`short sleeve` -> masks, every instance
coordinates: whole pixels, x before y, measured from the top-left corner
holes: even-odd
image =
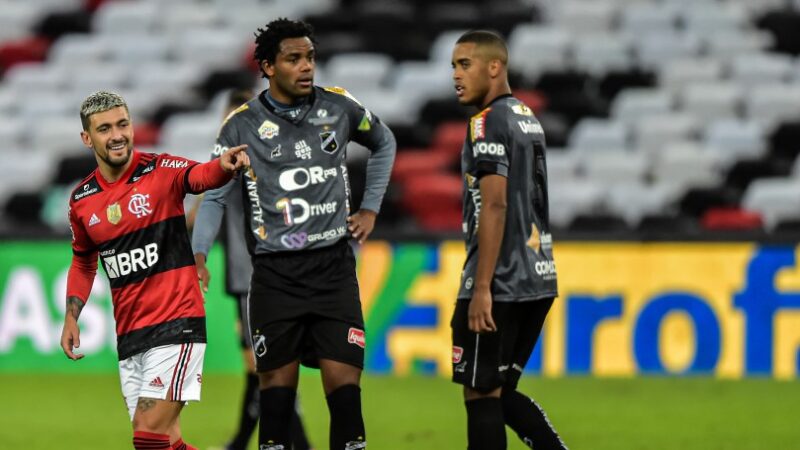
[[[469,144],[475,164],[477,178],[489,174],[495,174],[508,177],[509,160],[508,153],[511,140],[506,119],[504,115],[490,107],[470,119],[469,128]]]

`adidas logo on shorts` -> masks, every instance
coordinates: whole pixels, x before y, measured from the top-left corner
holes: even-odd
[[[159,388],[163,388],[164,386],[163,382],[161,381],[160,377],[156,377],[156,378],[152,380],[149,384],[149,386]]]

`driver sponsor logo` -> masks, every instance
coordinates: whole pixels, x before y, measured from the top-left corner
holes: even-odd
[[[286,225],[292,225],[305,223],[310,217],[333,214],[337,211],[337,202],[329,202],[318,204],[310,204],[305,200],[301,198],[282,198],[276,204],[277,209],[283,213],[284,217],[284,221]]]

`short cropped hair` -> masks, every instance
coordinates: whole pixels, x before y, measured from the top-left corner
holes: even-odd
[[[271,64],[275,62],[277,55],[280,51],[280,44],[284,39],[308,37],[312,43],[316,44],[313,27],[308,23],[301,21],[295,21],[284,18],[279,18],[269,23],[263,28],[258,28],[255,34],[255,39],[256,47],[254,53],[254,60],[260,64],[265,61]]]
[[[98,91],[88,96],[82,103],[80,109],[80,115],[81,121],[84,131],[89,131],[90,116],[110,110],[119,107],[124,107],[127,112],[128,107],[124,99],[119,95],[115,93],[107,91]]]
[[[492,59],[498,59],[504,64],[508,64],[508,50],[505,42],[502,36],[495,32],[487,30],[473,30],[465,33],[457,40],[456,44],[467,43],[473,43],[480,47],[484,47],[488,49]]]

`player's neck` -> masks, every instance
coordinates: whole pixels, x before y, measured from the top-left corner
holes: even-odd
[[[479,104],[479,109],[483,110],[487,107],[498,98],[505,95],[511,95],[512,91],[507,81],[491,86],[480,105]]]
[[[266,97],[270,104],[277,109],[290,109],[295,108],[304,103],[307,97],[292,97],[273,89],[269,89],[266,93]]]
[[[125,165],[118,167],[112,166],[105,162],[97,155],[95,155],[97,161],[100,174],[107,183],[114,183],[122,177],[130,167],[133,162],[134,156],[132,153]]]

